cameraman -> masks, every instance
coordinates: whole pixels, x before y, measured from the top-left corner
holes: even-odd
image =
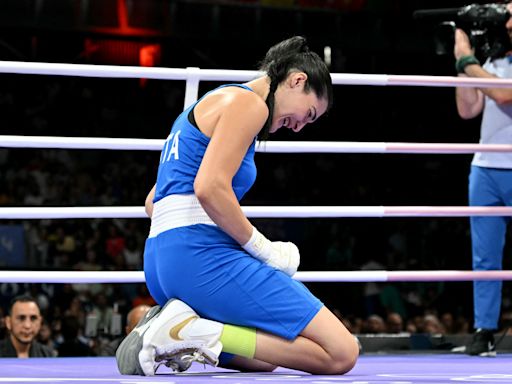
[[[512,88],[467,88],[457,87],[456,92],[457,113],[464,119],[471,119],[483,112],[480,136],[480,144],[512,144]],[[476,153],[472,162],[469,180],[469,205],[474,206],[512,206],[512,153]],[[474,312],[474,326],[476,330],[471,342],[465,349],[469,355],[496,356],[493,332],[497,330],[500,312],[502,281],[474,281],[473,286]],[[502,270],[503,251],[509,217],[470,217],[473,270]],[[467,34],[462,29],[457,29],[455,35],[454,55],[456,60],[456,68],[459,75],[478,78],[512,78],[512,56],[507,55],[494,59],[488,59],[482,66],[476,58]],[[509,17],[505,24],[509,37],[512,37],[512,18]],[[508,13],[512,13],[512,4],[507,4]]]

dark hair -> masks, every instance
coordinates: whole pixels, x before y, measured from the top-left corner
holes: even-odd
[[[305,72],[308,77],[305,86],[305,91],[313,90],[319,99],[326,98],[328,103],[327,111],[331,108],[333,100],[332,81],[328,67],[318,55],[310,50],[304,37],[300,36],[294,36],[271,47],[266,54],[265,58],[260,62],[259,69],[266,72],[270,79],[270,91],[266,101],[269,111],[269,116],[260,133],[261,138],[267,139],[272,121],[274,106],[274,94],[279,84],[285,80],[290,72],[295,71]]]
[[[23,294],[15,297],[11,300],[10,305],[8,309],[8,315],[12,315],[12,309],[17,302],[34,302],[40,311],[39,305],[35,298],[27,294]]]

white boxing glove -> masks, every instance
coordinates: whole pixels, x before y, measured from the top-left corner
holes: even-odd
[[[296,245],[290,242],[284,242],[278,241],[272,242],[263,235],[253,226],[253,232],[251,237],[247,243],[241,246],[251,255],[272,267],[280,270],[292,277],[296,272],[300,263],[300,254]]]

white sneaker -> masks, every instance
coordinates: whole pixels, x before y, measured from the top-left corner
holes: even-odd
[[[170,299],[157,315],[142,335],[142,343],[138,358],[140,366],[145,375],[150,376],[154,375],[158,367],[163,364],[179,372],[187,370],[194,361],[216,366],[223,346],[219,340],[223,329],[223,324],[200,318],[193,309],[180,300]]]
[[[145,374],[140,365],[138,357],[139,353],[142,348],[143,336],[160,311],[161,310],[160,306],[153,306],[138,323],[136,327],[123,340],[116,351],[116,359],[119,372],[124,375],[145,375]]]

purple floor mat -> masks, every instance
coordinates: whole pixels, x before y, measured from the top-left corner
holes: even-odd
[[[279,383],[293,383],[330,384],[334,383],[369,384],[373,383],[384,384],[451,383],[512,383],[512,354],[501,354],[494,358],[484,358],[453,355],[403,355],[361,356],[355,368],[349,374],[336,376],[311,375],[298,371],[280,368],[272,373],[244,373],[194,364],[186,373],[174,374],[163,367],[155,377],[123,376],[118,373],[114,358],[92,358],[0,359],[0,383],[90,383],[99,384],[116,383],[123,384],[156,383],[164,382],[169,384],[190,383],[204,384],[208,383],[229,384]]]

